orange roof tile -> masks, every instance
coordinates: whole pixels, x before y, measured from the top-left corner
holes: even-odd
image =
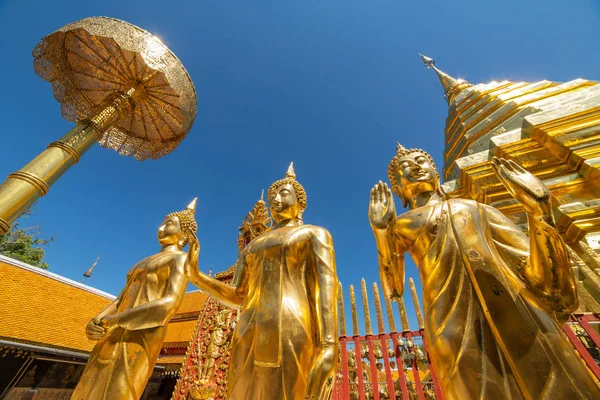
[[[174,321],[170,322],[167,329],[167,333],[164,342],[164,347],[173,347],[168,344],[170,343],[184,343],[186,348],[188,344],[192,339],[193,333],[195,328],[198,321],[196,320],[189,320],[187,321]]]
[[[85,334],[85,327],[89,320],[97,314],[111,302],[114,296],[52,273],[0,255],[0,281],[2,285],[0,292],[0,338],[4,340],[34,344],[42,346],[89,352],[96,342],[88,340]]]
[[[179,314],[196,313],[200,314],[203,309],[206,302],[207,296],[203,293],[199,291],[186,292],[179,307],[175,315]]]

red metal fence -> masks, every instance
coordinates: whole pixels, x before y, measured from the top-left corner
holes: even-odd
[[[379,400],[414,399],[422,400],[443,398],[437,379],[431,367],[422,330],[398,333],[378,334],[352,337],[344,336],[340,337],[341,351],[341,367],[337,386],[333,399]]]
[[[413,300],[419,321],[420,330],[410,330],[405,316],[404,303],[398,304],[404,332],[396,332],[390,303],[386,300],[390,333],[385,333],[383,318],[377,285],[372,286],[377,316],[378,335],[372,333],[367,290],[363,281],[362,292],[366,335],[358,335],[358,321],[354,288],[350,286],[350,295],[352,306],[352,316],[353,336],[346,335],[345,319],[343,301],[340,301],[340,365],[333,400],[424,400],[443,399],[442,391],[430,361],[426,343],[418,298]],[[592,373],[600,380],[600,314],[574,314],[562,329]]]

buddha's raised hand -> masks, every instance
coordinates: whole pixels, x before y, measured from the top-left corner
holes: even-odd
[[[547,187],[538,178],[513,161],[500,158],[494,157],[491,163],[497,176],[502,183],[513,197],[520,202],[529,214],[536,216],[540,216],[551,217],[550,193]]]
[[[368,212],[371,225],[373,229],[382,230],[388,229],[396,217],[396,210],[393,195],[386,183],[380,182],[371,189],[370,196],[369,210]]]

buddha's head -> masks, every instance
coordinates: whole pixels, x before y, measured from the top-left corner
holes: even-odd
[[[197,229],[197,224],[194,217],[195,213],[197,199],[194,199],[185,210],[170,213],[165,218],[158,230],[158,241],[163,246],[176,245],[181,249],[187,244],[191,233],[196,233]]]
[[[268,197],[270,209],[273,220],[277,223],[283,221],[297,219],[302,221],[302,216],[307,204],[306,192],[300,183],[296,181],[296,177],[292,162],[286,174],[286,177],[275,182],[271,185],[268,191]]]
[[[441,196],[444,195],[440,185],[439,173],[430,154],[420,149],[407,149],[398,143],[397,144],[396,154],[390,163],[388,170],[388,176],[392,186],[392,190],[402,201],[405,207],[410,203],[410,199],[414,196],[426,192],[434,192]]]

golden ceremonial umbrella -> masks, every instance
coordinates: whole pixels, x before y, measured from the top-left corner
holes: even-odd
[[[105,17],[90,17],[67,25],[43,39],[33,52],[35,72],[42,78],[52,83],[54,96],[60,102],[63,118],[77,122],[75,127],[20,170],[12,173],[0,187],[0,234],[5,233],[13,222],[38,198],[48,192],[51,185],[96,142],[123,155],[134,156],[137,160],[156,159],[174,150],[187,134],[195,120],[197,100],[193,83],[179,59],[155,36],[127,22]]]

